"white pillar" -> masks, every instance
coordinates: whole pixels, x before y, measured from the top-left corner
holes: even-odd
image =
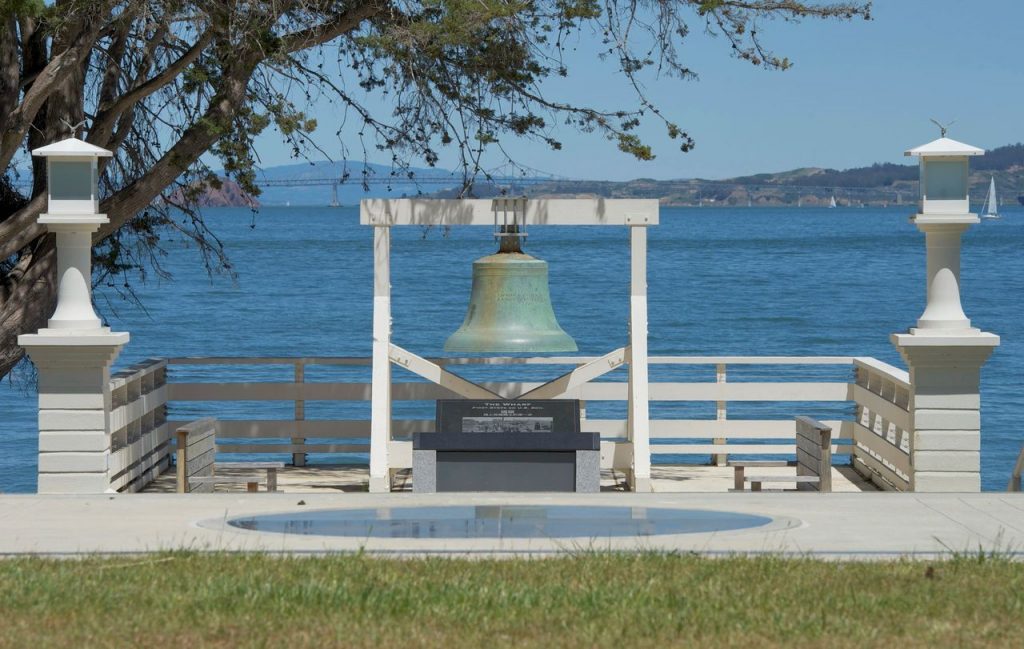
[[[960,253],[962,232],[980,219],[969,211],[969,157],[984,154],[983,150],[946,137],[946,128],[940,126],[941,138],[904,152],[920,159],[920,185],[919,212],[911,219],[925,235],[927,258],[926,306],[915,327],[907,333],[892,334],[891,339],[909,366],[911,388],[909,401],[911,490],[923,492],[979,491],[981,486],[980,472],[980,368],[999,342],[999,337],[972,327],[962,307],[960,285]]]
[[[911,489],[917,492],[975,492],[981,489],[980,464],[981,427],[980,412],[980,369],[999,342],[999,336],[973,328],[961,305],[960,282],[961,233],[978,220],[974,214],[946,216],[919,214],[914,217],[915,225],[925,234],[927,257],[927,305],[916,325],[909,333],[893,334],[891,340],[908,364],[911,386],[909,407],[911,428]]]
[[[110,366],[130,337],[127,333],[113,333],[102,324],[92,307],[91,286],[92,234],[109,221],[104,214],[98,214],[97,157],[111,157],[111,152],[72,138],[33,150],[33,155],[48,158],[48,212],[41,215],[37,221],[56,235],[58,276],[57,305],[45,328],[34,334],[18,336],[18,344],[24,348],[38,369],[39,428],[38,493],[103,493],[110,489],[108,470],[111,443],[110,416]]]
[[[127,333],[111,333],[108,327],[103,327],[92,306],[91,291],[91,234],[108,220],[101,214],[59,216],[44,213],[38,220],[57,236],[58,280],[57,306],[46,327],[37,333],[18,336],[18,344],[25,349],[38,370],[39,426],[38,492],[57,494],[86,493],[103,493],[109,489],[108,462],[110,451],[110,367],[130,337]]]
[[[632,444],[633,458],[632,468],[628,480],[632,490],[640,492],[651,492],[649,416],[649,384],[647,338],[648,333],[646,260],[647,254],[647,225],[630,225],[631,251],[631,285],[630,308],[630,350],[628,388],[629,392],[627,428],[628,436]]]
[[[911,444],[911,489],[916,492],[976,492],[981,490],[980,462],[981,430],[980,369],[999,342],[999,336],[982,332],[966,335],[927,335],[919,331],[913,334],[894,334],[891,339],[909,366],[911,389],[909,408],[912,433]]]
[[[68,494],[103,493],[109,490],[108,463],[111,443],[110,416],[111,403],[110,382],[110,367],[129,338],[127,333],[111,333],[107,332],[63,334],[44,329],[39,333],[19,336],[19,344],[25,348],[38,370],[39,429],[38,494]]]
[[[391,487],[388,452],[388,444],[391,438],[391,376],[390,353],[391,315],[390,256],[390,226],[374,226],[374,297],[373,320],[370,460],[369,491],[374,492],[389,492]]]

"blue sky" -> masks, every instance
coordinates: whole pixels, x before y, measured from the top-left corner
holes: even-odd
[[[903,162],[902,151],[938,136],[928,119],[955,120],[949,136],[986,148],[1024,140],[1024,38],[1024,0],[875,0],[873,22],[811,21],[793,24],[776,21],[758,26],[762,38],[777,54],[789,57],[795,65],[786,72],[768,72],[731,57],[726,40],[707,36],[692,22],[693,31],[682,51],[685,61],[701,75],[698,81],[648,78],[647,85],[655,104],[696,139],[696,149],[683,155],[654,121],[642,134],[654,147],[657,158],[649,163],[636,161],[599,136],[576,133],[568,129],[556,132],[566,146],[556,153],[537,143],[515,142],[506,147],[521,164],[569,177],[600,179],[723,177],[808,166],[843,168],[881,161]],[[568,79],[546,85],[549,97],[614,106],[617,99],[628,95],[623,78],[589,53],[591,44],[583,39]],[[314,108],[320,125],[318,142],[333,156],[339,147],[334,133],[340,123],[325,104]],[[291,163],[289,151],[268,131],[256,145],[265,166]],[[455,166],[455,155],[442,153],[441,166]],[[343,134],[350,146],[359,147],[351,134]],[[388,162],[383,154],[372,162]]]

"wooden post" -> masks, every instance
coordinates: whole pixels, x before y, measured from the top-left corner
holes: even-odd
[[[647,233],[646,222],[630,224],[631,268],[629,384],[629,407],[627,428],[633,451],[632,471],[629,480],[632,490],[640,492],[651,492],[650,469],[649,415],[648,399],[649,393],[647,335],[647,286],[646,273]]]
[[[727,401],[716,401],[716,420],[723,423],[727,418]],[[726,383],[727,377],[727,366],[723,362],[716,365],[716,383],[721,384]],[[727,463],[728,455],[724,453],[720,454],[712,454],[711,459],[711,464],[717,466],[725,466]],[[725,444],[727,440],[723,437],[718,437],[713,440],[714,445]]]
[[[304,421],[304,400],[300,399],[296,399],[294,403],[294,417],[296,424],[296,434],[301,426],[301,422]],[[294,380],[297,386],[304,383],[304,360],[297,360],[294,366]],[[292,452],[292,462],[295,467],[304,467],[306,464],[306,452]],[[307,439],[297,436],[290,439],[292,445],[305,445]]]
[[[378,226],[374,228],[374,289],[372,367],[371,419],[369,491],[374,492],[390,492],[390,476],[388,456],[388,444],[391,438],[391,389],[390,344],[391,322],[390,285],[390,227]]]
[[[188,492],[188,485],[186,469],[187,461],[187,431],[179,429],[176,433],[176,442],[177,446],[176,451],[177,493],[184,493]]]

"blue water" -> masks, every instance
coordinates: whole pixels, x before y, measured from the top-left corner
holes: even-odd
[[[888,335],[914,324],[924,305],[924,237],[907,221],[908,207],[883,209],[662,209],[660,225],[650,229],[649,271],[650,353],[656,355],[864,355],[903,367]],[[154,356],[369,356],[371,345],[372,229],[358,224],[357,208],[264,208],[254,222],[246,209],[207,210],[207,220],[224,241],[238,277],[208,276],[195,249],[171,240],[163,263],[174,279],[133,282],[146,310],[122,299],[113,287],[101,287],[96,296],[115,330],[130,331],[132,338],[117,366]],[[973,226],[963,238],[963,305],[975,325],[1001,335],[1003,341],[982,372],[982,479],[986,490],[1003,490],[1024,437],[1016,426],[1023,409],[1017,378],[1024,365],[1024,323],[1019,302],[1024,276],[1024,209],[1008,208],[1004,219]],[[552,300],[562,326],[577,340],[582,354],[602,354],[626,343],[629,286],[628,233],[625,228],[538,228],[531,230],[528,251],[550,262]],[[494,247],[486,228],[424,229],[411,227],[393,229],[394,342],[427,357],[440,355],[444,339],[463,321],[472,261]],[[30,492],[36,488],[36,397],[21,381],[0,383],[0,492]],[[208,411],[224,418],[291,417],[291,403],[223,403],[176,405],[173,420]],[[209,369],[177,368],[174,377],[288,380],[290,369],[236,368],[218,375]],[[789,417],[800,404],[730,404],[729,417]],[[309,403],[306,417],[368,417],[368,404]],[[713,417],[713,404],[651,404],[654,416]],[[307,380],[367,380],[367,368],[308,370]],[[804,412],[820,417],[851,416],[847,404],[808,404]],[[431,417],[428,404],[398,404],[395,416]],[[756,380],[766,368],[730,369],[730,380]],[[696,380],[708,380],[703,368],[675,369]],[[836,369],[808,370],[795,370],[818,378],[835,377]],[[467,374],[477,378],[493,368],[467,368]],[[670,376],[654,367],[651,379],[662,380]]]

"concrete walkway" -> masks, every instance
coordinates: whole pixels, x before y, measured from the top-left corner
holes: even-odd
[[[362,550],[389,555],[436,553],[477,556],[539,555],[592,549],[684,551],[713,555],[736,553],[809,555],[827,558],[872,559],[902,556],[947,557],[956,552],[996,552],[1024,558],[1024,494],[771,493],[691,494],[634,494],[630,493],[570,494],[256,494],[171,494],[74,496],[0,495],[0,554],[70,556],[97,553],[137,553],[171,549],[313,553]],[[760,527],[728,532],[609,538],[450,539],[350,538],[246,531],[226,524],[227,519],[263,514],[298,513],[341,508],[366,508],[386,517],[388,508],[453,506],[569,505],[578,510],[589,506],[634,508],[641,516],[645,508],[711,510],[767,516],[773,521]]]

